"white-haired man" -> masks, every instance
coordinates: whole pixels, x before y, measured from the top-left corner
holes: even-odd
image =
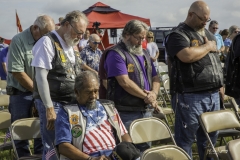
[[[74,82],[76,75],[81,72],[82,62],[79,52],[74,51],[73,46],[76,46],[86,30],[88,23],[87,17],[83,13],[79,11],[73,11],[69,12],[61,22],[61,27],[57,30],[55,30],[43,37],[36,43],[33,49],[34,58],[32,62],[32,66],[34,66],[36,71],[34,85],[34,92],[35,104],[38,110],[41,123],[41,132],[43,144],[44,146],[43,159],[56,159],[55,152],[53,146],[55,137],[54,124],[58,110],[63,104],[71,101],[75,98],[74,93]]]
[[[27,118],[31,117],[31,111],[33,100],[32,94],[33,90],[33,86],[34,68],[30,65],[33,58],[32,49],[36,41],[40,38],[45,34],[55,29],[55,25],[53,19],[46,15],[42,15],[37,18],[32,26],[20,33],[14,36],[9,47],[8,56],[8,64],[7,87],[7,92],[10,96],[10,101],[9,110],[11,114],[11,121],[13,122],[18,119]],[[15,143],[19,157],[26,156],[30,155],[28,148],[28,141],[15,141]],[[42,153],[42,148],[41,139],[36,139],[34,145],[35,154]]]

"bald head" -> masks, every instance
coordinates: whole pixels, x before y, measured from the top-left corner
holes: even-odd
[[[94,41],[98,41],[96,42],[100,41],[100,37],[96,34],[92,34],[89,36],[89,40]]]
[[[194,12],[198,14],[208,14],[209,15],[210,14],[210,10],[207,4],[203,1],[195,1],[190,7],[189,12]]]

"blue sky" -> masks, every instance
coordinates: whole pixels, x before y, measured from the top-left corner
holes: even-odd
[[[97,2],[99,0],[0,0],[0,13],[1,17],[0,24],[0,36],[10,40],[17,32],[15,14],[15,9],[16,9],[21,22],[22,28],[25,29],[29,27],[33,23],[37,16],[41,14],[45,14],[50,15],[57,24],[58,18],[73,10],[78,10],[82,11],[86,9]],[[175,26],[181,22],[185,20],[189,6],[195,1],[191,0],[102,0],[101,2],[121,11],[121,12],[150,19],[152,27],[160,26],[164,27],[169,26]],[[204,0],[209,6],[211,10],[210,18],[219,21],[219,28],[222,29],[228,28],[232,25],[236,25],[240,26],[240,0]]]

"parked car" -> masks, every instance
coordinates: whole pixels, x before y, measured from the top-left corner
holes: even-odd
[[[148,30],[151,31],[154,33],[154,41],[157,45],[159,49],[160,55],[158,58],[159,63],[160,62],[165,62],[166,64],[165,58],[166,60],[165,55],[165,47],[163,45],[164,40],[166,36],[170,33],[173,27],[153,27]]]

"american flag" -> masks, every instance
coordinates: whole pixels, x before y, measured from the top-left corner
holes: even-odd
[[[45,158],[47,160],[49,160],[52,156],[56,154],[56,152],[54,148],[50,150],[46,153]]]
[[[11,136],[10,132],[7,132],[4,139],[4,144],[6,144],[7,140],[11,138]]]
[[[115,146],[115,139],[112,132],[112,127],[110,123],[108,121],[108,116],[103,106],[98,102],[97,103],[97,108],[93,110],[88,110],[84,107],[80,107],[81,110],[83,115],[88,118],[87,119],[87,125],[86,132],[83,144],[83,152],[88,154],[101,150],[107,150],[105,149],[112,150]],[[119,117],[119,116],[116,111],[116,115],[115,115],[111,117],[110,118],[115,121],[119,121],[119,122],[121,129],[122,135],[126,133],[128,133],[127,132]]]

